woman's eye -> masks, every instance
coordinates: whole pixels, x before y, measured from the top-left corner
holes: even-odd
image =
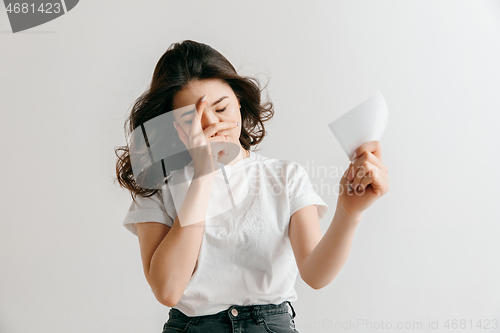
[[[224,109],[216,110],[216,112],[224,112],[225,111],[227,107],[222,108]],[[187,124],[191,124],[193,122],[191,121],[186,121]]]

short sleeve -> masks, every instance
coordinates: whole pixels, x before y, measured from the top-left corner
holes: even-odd
[[[136,196],[136,202],[132,201],[132,202],[123,222],[123,225],[137,237],[137,223],[146,222],[157,222],[165,224],[171,227],[173,224],[173,219],[167,213],[164,203],[161,189],[153,195],[149,197],[143,197],[139,195]]]
[[[297,163],[293,162],[288,173],[288,189],[290,213],[290,217],[299,209],[309,205],[316,205],[317,207],[319,219],[322,219],[328,211],[328,206],[320,196],[316,192],[304,167]]]

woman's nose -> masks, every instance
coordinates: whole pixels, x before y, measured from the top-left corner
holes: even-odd
[[[205,128],[215,123],[219,122],[219,118],[211,111],[207,111],[209,112],[204,112],[202,118],[201,123],[202,121],[203,128]]]

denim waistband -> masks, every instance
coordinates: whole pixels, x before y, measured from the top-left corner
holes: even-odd
[[[215,320],[227,318],[229,316],[232,320],[253,318],[259,321],[260,317],[275,314],[289,313],[294,319],[296,314],[293,307],[289,301],[285,301],[280,304],[268,304],[248,305],[244,306],[236,305],[231,306],[227,309],[211,315],[196,316],[194,317],[185,315],[183,312],[175,308],[171,308],[169,312],[169,318],[188,319],[192,319],[196,318],[201,319],[211,319]]]

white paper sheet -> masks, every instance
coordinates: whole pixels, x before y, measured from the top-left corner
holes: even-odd
[[[386,103],[380,90],[366,100],[328,125],[346,154],[348,158],[351,158],[355,150],[364,143],[380,139],[388,123],[388,111]]]

